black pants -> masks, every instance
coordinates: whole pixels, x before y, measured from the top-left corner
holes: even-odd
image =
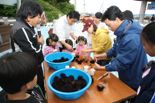
[[[37,72],[37,83],[40,87],[44,95],[45,95],[44,81],[44,79],[43,70],[41,65],[42,64],[38,65]]]
[[[110,62],[112,60],[98,60],[97,63],[102,66],[104,66]]]

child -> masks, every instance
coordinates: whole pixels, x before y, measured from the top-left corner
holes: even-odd
[[[142,80],[139,87],[137,91],[137,95],[134,102],[132,103],[148,103],[150,102],[155,90],[155,61],[152,61],[148,63],[146,67],[145,67],[143,71],[144,71],[142,76]],[[155,56],[155,28],[154,30],[155,26],[155,22],[153,22],[149,24],[145,27],[144,28],[141,35],[141,39],[143,44],[143,46],[146,52],[151,56]]]
[[[43,52],[44,56],[50,53],[54,52],[59,51],[59,47],[58,43],[57,43],[59,39],[57,35],[56,34],[52,34],[49,36],[50,37],[46,39],[46,46]]]
[[[1,57],[0,60],[0,66],[1,64],[0,73],[0,85],[3,89],[4,90],[1,96],[0,97],[0,102],[3,103],[45,103],[45,102],[42,96],[37,92],[32,90],[30,94],[26,92],[28,91],[27,90],[33,89],[33,88],[36,84],[37,79],[36,72],[36,65],[37,67],[36,61],[34,57],[27,53],[21,52],[15,52],[13,53],[7,54]]]
[[[72,47],[67,49],[66,46],[65,47],[62,43],[62,48],[61,46],[60,51],[72,53],[70,52],[73,52],[73,43],[71,39],[67,39],[66,38],[65,43],[70,46]]]
[[[87,42],[87,39],[83,36],[79,36],[77,40],[76,41],[77,44],[76,49],[74,52],[76,53],[74,54],[81,55],[83,54],[82,50],[87,48],[87,44],[86,46]]]

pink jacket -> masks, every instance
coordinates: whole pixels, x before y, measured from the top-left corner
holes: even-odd
[[[52,46],[47,46],[44,48],[43,55],[45,56],[50,53],[52,53],[58,51],[59,51],[59,46],[57,44],[54,49]]]
[[[87,45],[84,45],[80,46],[82,45],[77,45],[76,48],[75,52],[74,50],[75,54],[82,55],[82,50],[87,48]]]

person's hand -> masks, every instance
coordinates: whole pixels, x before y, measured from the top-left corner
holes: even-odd
[[[96,63],[95,62],[94,69],[99,70],[106,70],[105,66],[102,66]]]
[[[75,41],[78,37],[72,32],[71,31],[70,35]]]
[[[61,45],[62,45],[68,50],[72,52],[74,51],[73,47],[69,44],[64,41],[66,40],[62,40],[60,41]]]
[[[81,52],[83,53],[87,53],[88,52],[87,49],[82,49]]]
[[[37,42],[42,45],[44,44],[44,40],[42,34],[39,38],[39,35],[37,35]]]
[[[86,48],[88,49],[83,49],[82,52],[84,53],[88,53],[92,51],[90,48]]]
[[[56,49],[54,49],[53,52],[58,52],[58,50]]]
[[[102,53],[104,54],[98,54],[94,55],[94,59],[95,58],[98,60],[102,59],[106,59],[107,57],[107,53]]]

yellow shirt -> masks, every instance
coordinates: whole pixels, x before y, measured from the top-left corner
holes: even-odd
[[[93,49],[95,54],[100,54],[106,52],[112,47],[112,43],[111,39],[109,35],[109,31],[106,29],[101,28],[97,29],[97,30],[95,34],[92,34],[92,49]]]

